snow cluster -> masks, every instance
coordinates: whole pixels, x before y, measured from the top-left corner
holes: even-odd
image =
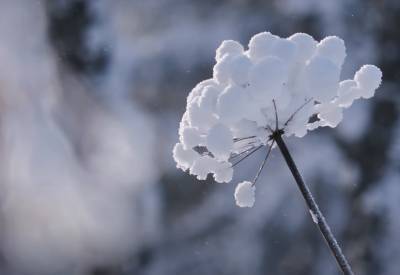
[[[252,182],[246,181],[242,181],[244,182],[239,183],[235,191],[234,195],[236,203],[239,207],[251,207],[254,205],[255,199],[255,187]]]
[[[284,130],[284,135],[302,137],[310,131],[323,126],[336,127],[343,118],[343,109],[350,107],[355,99],[372,97],[380,85],[382,74],[379,68],[373,65],[364,65],[355,74],[354,78],[340,81],[340,72],[346,56],[344,41],[336,36],[329,36],[318,42],[308,34],[298,32],[286,39],[264,31],[252,37],[247,50],[238,42],[231,40],[223,41],[216,52],[216,63],[213,69],[213,78],[201,82],[188,94],[186,111],[181,120],[179,132],[180,142],[175,145],[173,152],[177,167],[194,175],[200,180],[205,180],[210,172],[217,182],[228,182],[233,179],[232,159],[260,145],[266,145],[269,136],[277,123],[279,128]],[[241,184],[234,194],[239,206],[253,203],[242,203],[240,190],[246,190],[243,196],[247,198],[250,191]],[[276,121],[275,106],[278,116],[278,121]]]

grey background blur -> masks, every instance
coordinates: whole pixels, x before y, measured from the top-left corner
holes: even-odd
[[[339,272],[311,218],[278,151],[274,152],[259,181],[255,207],[251,209],[236,208],[233,197],[234,183],[254,176],[264,156],[261,152],[238,167],[232,184],[214,184],[199,182],[174,167],[171,150],[178,137],[177,130],[187,95],[196,83],[211,76],[215,50],[223,39],[236,39],[246,45],[251,35],[266,30],[284,37],[296,32],[307,32],[319,40],[328,35],[338,35],[346,41],[347,57],[341,78],[352,76],[360,64],[377,64],[383,70],[383,84],[373,99],[358,102],[345,112],[344,120],[338,128],[318,130],[302,139],[289,139],[288,144],[301,171],[314,192],[357,275],[400,275],[400,93],[400,2],[395,0],[382,1],[254,0],[211,1],[157,0],[130,1],[116,0],[50,0],[46,1],[0,0],[0,275],[49,274],[222,275],[257,274],[314,275],[333,275]]]

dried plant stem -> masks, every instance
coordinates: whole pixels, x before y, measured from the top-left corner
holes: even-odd
[[[296,165],[289,152],[287,147],[282,138],[283,131],[277,130],[270,137],[275,140],[300,190],[305,200],[314,221],[318,226],[319,229],[326,241],[338,264],[344,275],[354,275],[349,264],[340,247],[334,236],[331,231],[329,226],[326,221],[324,216],[320,210],[318,205],[308,187],[303,180],[298,170]]]

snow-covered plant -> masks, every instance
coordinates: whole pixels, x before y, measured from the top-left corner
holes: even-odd
[[[180,142],[174,147],[173,154],[178,168],[197,176],[198,180],[205,180],[208,174],[212,173],[216,182],[228,182],[232,180],[234,164],[242,157],[256,149],[274,142],[269,137],[276,127],[287,137],[292,136],[303,137],[310,131],[323,126],[336,127],[343,118],[343,109],[351,106],[355,99],[372,97],[381,82],[382,72],[374,65],[364,65],[355,74],[354,78],[340,81],[341,69],[346,56],[346,50],[343,40],[335,36],[329,36],[318,42],[306,33],[297,33],[287,38],[281,38],[268,32],[263,32],[252,37],[247,51],[240,43],[231,40],[223,41],[216,52],[216,63],[213,70],[213,78],[201,82],[192,90],[187,99],[187,107],[180,124],[179,132]],[[275,107],[279,117],[276,122]],[[243,204],[249,207],[253,204]]]
[[[240,162],[264,146],[269,146],[266,157],[253,181],[245,181],[238,184],[234,194],[237,205],[241,207],[252,207],[255,200],[255,184],[269,154],[276,143],[280,149],[306,201],[311,213],[335,256],[344,274],[352,274],[349,266],[308,188],[303,181],[283,141],[282,136],[290,136],[303,137],[310,131],[326,126],[334,128],[340,123],[343,117],[343,109],[350,107],[355,99],[372,97],[381,83],[382,73],[375,65],[364,65],[355,74],[353,79],[340,80],[341,71],[346,55],[346,48],[343,40],[335,36],[329,36],[318,42],[308,34],[297,33],[287,38],[282,38],[265,31],[252,37],[246,50],[239,42],[231,40],[223,41],[216,52],[216,63],[213,69],[213,78],[198,83],[188,96],[186,110],[180,123],[179,134],[179,141],[172,150],[177,167],[194,175],[200,180],[204,180],[212,173],[216,182],[231,182],[233,175],[233,168]]]

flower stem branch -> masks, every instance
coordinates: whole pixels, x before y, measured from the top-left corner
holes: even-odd
[[[344,275],[354,275],[348,262],[341,249],[324,217],[310,190],[303,180],[298,170],[296,165],[289,152],[287,147],[282,138],[283,130],[276,130],[271,137],[275,140],[300,190],[305,200],[314,221],[318,226],[319,229],[326,241],[338,264]]]

